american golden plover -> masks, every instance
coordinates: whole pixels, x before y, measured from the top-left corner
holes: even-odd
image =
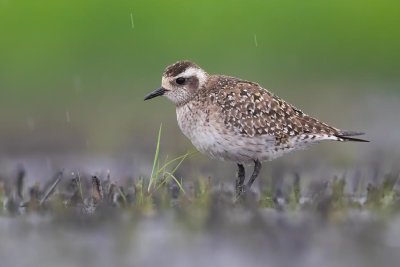
[[[364,134],[359,132],[340,130],[305,114],[300,110],[276,96],[256,83],[229,76],[209,74],[197,65],[189,61],[179,61],[166,68],[162,77],[162,86],[146,96],[145,100],[164,95],[176,105],[177,121],[181,130],[199,151],[213,158],[232,161],[237,163],[238,169],[236,184],[236,191],[237,197],[250,187],[257,177],[261,169],[261,161],[269,161],[292,151],[305,148],[312,144],[327,140],[340,141],[353,141],[368,142],[368,141],[351,137]],[[254,163],[254,170],[245,186],[245,169],[243,164]]]

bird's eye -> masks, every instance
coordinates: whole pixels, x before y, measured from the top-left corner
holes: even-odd
[[[180,77],[176,79],[176,83],[180,85],[183,85],[186,81],[186,79],[182,77]]]

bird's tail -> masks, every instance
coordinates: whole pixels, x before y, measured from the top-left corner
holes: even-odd
[[[366,133],[361,132],[351,131],[341,130],[336,136],[338,139],[338,141],[347,141],[364,142],[369,142],[368,140],[356,138],[355,138],[351,136],[355,136],[364,135]]]

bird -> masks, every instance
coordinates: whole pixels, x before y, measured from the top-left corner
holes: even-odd
[[[192,143],[197,150],[211,158],[216,159],[235,162],[238,168],[235,184],[235,191],[237,198],[249,190],[261,171],[261,162],[270,161],[290,152],[306,148],[322,141],[342,141],[368,142],[370,141],[353,137],[365,134],[362,132],[341,130],[306,114],[302,111],[274,94],[257,83],[239,78],[224,75],[210,74],[193,62],[186,60],[182,60],[166,67],[162,76],[161,87],[146,95],[144,101],[160,96],[164,96],[175,104],[178,125],[182,132]],[[246,184],[245,165],[254,164],[254,169]]]

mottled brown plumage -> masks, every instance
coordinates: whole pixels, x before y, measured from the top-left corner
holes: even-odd
[[[290,137],[294,137],[303,134],[313,134],[342,135],[339,130],[305,114],[300,110],[289,104],[255,83],[231,77],[223,76],[211,76],[207,86],[208,90],[201,91],[195,99],[202,102],[206,102],[217,107],[218,112],[222,114],[226,127],[242,135],[253,137],[253,136],[268,135],[274,136],[277,140],[277,144],[287,141]]]
[[[239,169],[237,185],[237,194],[243,193],[244,171],[242,163],[255,162],[255,169],[247,185],[249,188],[260,171],[261,165],[260,161],[271,160],[291,151],[304,148],[311,144],[325,140],[346,141],[365,141],[351,137],[363,133],[344,131],[331,126],[305,114],[300,110],[276,96],[256,83],[229,76],[219,75],[209,75],[197,65],[189,61],[180,61],[167,67],[163,75],[161,88],[148,95],[145,99],[149,99],[160,95],[164,95],[176,104],[178,124],[182,131],[192,142],[195,147],[203,153],[215,158],[237,162]]]

